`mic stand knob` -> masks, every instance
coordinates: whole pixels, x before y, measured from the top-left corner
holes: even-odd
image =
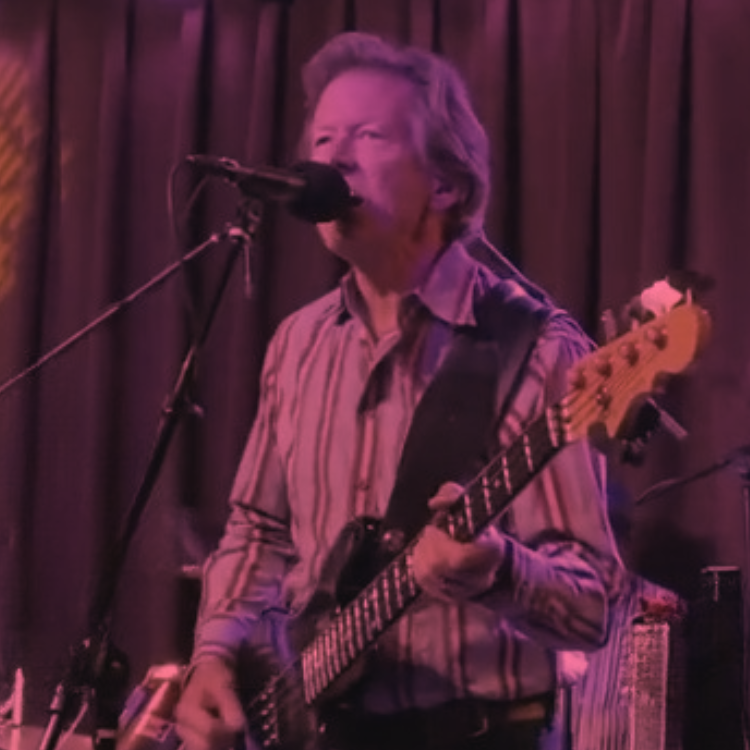
[[[129,674],[127,658],[124,653],[112,645],[109,638],[105,636],[93,647],[91,638],[86,638],[74,652],[66,675],[57,686],[49,710],[50,717],[37,750],[54,750],[64,730],[71,727],[82,709],[91,707],[94,721],[93,742],[95,750],[114,750],[119,717],[125,699]]]
[[[95,672],[92,698],[94,723],[93,742],[94,750],[115,750],[119,718],[126,699],[130,671],[126,654],[108,641],[102,647],[101,660]]]

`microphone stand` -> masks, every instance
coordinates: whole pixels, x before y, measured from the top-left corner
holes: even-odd
[[[750,631],[750,580],[750,529],[750,449],[744,454],[744,461],[739,462],[739,471],[742,488],[744,523],[745,571],[743,582],[743,620],[744,642],[745,642],[743,668],[744,666],[743,683],[744,694],[743,699],[743,718],[744,746],[746,750],[750,744],[750,649],[748,635]]]
[[[750,468],[750,444],[732,450],[722,458],[710,465],[692,474],[679,477],[675,477],[664,480],[653,485],[637,498],[634,504],[639,505],[659,498],[664,495],[667,491],[681,487],[738,463],[743,459],[748,462]],[[750,518],[746,522],[748,538],[750,539]]]
[[[64,677],[58,685],[49,709],[50,718],[37,750],[54,750],[65,727],[80,711],[92,705],[95,719],[94,745],[97,750],[114,750],[116,731],[128,677],[126,656],[111,643],[112,605],[127,553],[160,472],[168,448],[180,418],[195,408],[188,395],[188,388],[194,373],[198,353],[208,335],[237,258],[241,254],[248,258],[261,217],[261,202],[244,196],[238,210],[238,220],[185,255],[183,261],[173,264],[123,301],[118,303],[23,373],[0,387],[0,394],[23,377],[62,352],[107,319],[180,268],[183,262],[228,239],[236,246],[228,258],[201,328],[197,331],[181,365],[179,373],[161,416],[154,445],[143,477],[125,519],[124,530],[102,570],[89,611],[88,622],[89,634],[74,651]]]

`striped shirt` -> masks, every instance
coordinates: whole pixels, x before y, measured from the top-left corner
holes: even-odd
[[[423,285],[401,299],[398,330],[375,341],[364,322],[363,303],[351,273],[335,290],[282,321],[269,346],[264,367],[259,408],[230,496],[231,513],[221,542],[206,564],[193,661],[214,654],[232,660],[265,608],[281,606],[298,612],[312,595],[327,555],[344,525],[358,515],[382,517],[387,507],[406,434],[416,406],[450,346],[458,326],[475,326],[474,304],[493,285],[506,284],[512,294],[528,294],[516,280],[499,278],[471,257],[461,243],[453,243],[439,256]],[[555,686],[555,648],[592,650],[606,639],[609,601],[619,576],[620,565],[609,528],[603,497],[604,460],[583,441],[566,446],[518,497],[502,520],[502,531],[511,541],[511,572],[504,585],[472,602],[448,604],[423,596],[380,638],[361,698],[364,709],[379,712],[431,706],[465,696],[510,699],[547,692]],[[553,315],[534,348],[523,383],[497,436],[504,446],[546,407],[565,394],[567,368],[589,349],[586,339],[568,316]]]

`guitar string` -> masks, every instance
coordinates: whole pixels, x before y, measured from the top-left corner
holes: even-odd
[[[519,466],[523,469],[522,483],[512,487],[512,493],[503,492],[509,496],[503,498],[506,502],[513,499],[531,478],[541,470],[556,452],[566,444],[561,409],[562,401],[554,407],[558,412],[556,422],[560,444],[556,446],[549,434],[548,419],[546,413],[534,420],[526,431],[519,435],[507,449],[496,456],[467,486],[461,496],[451,508],[448,513],[459,514],[463,512],[463,498],[467,497],[471,502],[473,493],[485,477],[497,474],[505,458],[511,475],[518,473]],[[542,456],[540,461],[535,463],[533,471],[527,470],[527,457],[523,449],[523,436],[531,433],[542,425],[545,429],[544,435],[548,441],[547,454]],[[363,648],[357,647],[358,652],[342,670],[331,670],[337,672],[332,680],[324,679],[327,684],[319,691],[314,700],[324,693],[336,679],[342,675],[371,644]],[[385,576],[380,573],[374,581],[367,585],[357,597],[354,604],[346,606],[354,610],[354,617],[358,616],[357,600],[364,600]],[[373,642],[386,628],[390,626],[417,597],[422,592],[418,592],[403,608],[369,641]],[[279,674],[274,681],[278,682],[301,665],[301,656]],[[503,507],[490,516],[485,517],[477,528],[477,533],[490,523],[506,508]],[[290,686],[285,690],[274,693],[277,699],[284,700],[296,686]],[[248,708],[250,709],[266,697],[264,692],[252,700]],[[400,561],[413,548],[412,544],[395,559]],[[330,662],[327,654],[323,654],[323,659]],[[359,614],[363,613],[363,608],[359,606]],[[338,642],[335,647],[341,654]],[[320,638],[320,634],[314,639],[313,643]],[[305,651],[313,648],[312,643]],[[333,632],[333,626],[327,626]],[[537,451],[532,448],[532,455]],[[365,621],[362,625],[370,624]]]
[[[525,485],[549,460],[559,449],[552,446],[552,450],[534,468],[533,472],[528,471],[525,453],[522,449],[523,435],[545,424],[547,417],[544,413],[532,422],[528,429],[517,437],[506,450],[497,455],[467,486],[460,496],[449,510],[449,514],[461,514],[463,510],[463,497],[468,496],[471,500],[471,494],[481,483],[484,476],[497,474],[504,458],[508,461],[507,465],[511,475],[519,473],[519,469],[530,476],[523,478],[523,483],[513,488],[509,496],[503,498],[506,504],[515,497]],[[422,590],[418,590],[415,596],[388,622],[364,648],[356,648],[357,652],[350,662],[330,680],[324,679],[328,684],[321,689],[312,701],[317,700],[374,642],[418,597]],[[278,683],[283,680],[282,689],[273,693],[273,697],[280,701],[287,700],[293,691],[300,688],[298,684],[289,685],[286,679],[293,672],[302,666],[303,654],[268,682]],[[357,617],[357,601],[366,599],[367,595],[378,586],[378,580],[385,578],[385,572],[397,563],[406,562],[406,558],[416,544],[415,539],[384,570],[358,594],[354,602],[346,607],[355,610],[353,617]],[[480,532],[505,510],[505,505],[494,514],[485,518],[476,529],[476,534]],[[259,703],[266,700],[267,687],[259,695],[252,699],[246,710],[251,711]],[[321,637],[319,633],[305,649],[303,653],[314,648],[314,643]],[[326,626],[333,631],[333,625]],[[504,488],[503,494],[508,495]]]
[[[608,378],[602,378],[601,382],[597,382],[595,387],[587,388],[580,391],[574,391],[566,395],[561,402],[563,408],[570,408],[572,415],[570,421],[571,428],[576,432],[580,431],[580,425],[590,425],[603,421],[595,418],[596,414],[601,412],[603,407],[597,401],[597,397],[600,393],[602,386],[609,385],[609,395],[622,399],[620,392],[634,391],[633,386],[642,376],[643,365],[651,365],[658,357],[661,351],[654,347],[647,352],[640,352],[639,361],[640,367],[633,366],[625,368],[620,368]],[[634,393],[628,401],[632,402],[639,393]],[[653,388],[646,388],[643,394],[648,393]],[[583,406],[576,402],[583,399]],[[593,394],[587,392],[591,390]]]
[[[407,559],[415,544],[415,540],[391,562],[387,568],[382,572],[359,593],[353,603],[349,604],[346,608],[352,615],[353,619],[362,620],[364,608],[357,602],[363,602],[371,595],[374,589],[378,589],[380,581],[386,578],[386,571],[392,570],[397,565],[406,565],[407,575],[409,568]],[[300,667],[304,655],[300,655],[297,659],[277,676],[276,681],[280,681],[290,673]],[[467,487],[461,496],[468,495],[473,487],[481,481],[481,477],[490,471],[493,464],[489,464]],[[325,650],[322,642],[324,635],[318,634],[309,645],[305,648],[304,652],[312,652],[318,643],[321,651]],[[372,644],[368,643],[364,648],[356,646],[357,652],[348,665],[333,678],[336,679]],[[416,596],[404,606],[399,608],[399,612],[382,628],[376,637],[392,624],[414,600]],[[461,497],[454,504],[449,512],[456,514],[461,513]],[[508,464],[514,473],[517,465],[523,465],[524,458],[518,455],[517,461]],[[264,691],[253,700],[248,708],[265,699]],[[501,456],[507,456],[516,444],[515,441]],[[336,629],[332,623],[325,627],[332,632]],[[318,694],[322,694],[330,685],[332,681],[324,680],[330,682]],[[276,697],[284,698],[286,693],[275,693]],[[484,521],[483,526],[489,524],[491,516]],[[403,582],[396,579],[392,579],[395,584],[403,584]],[[344,616],[344,612],[336,614],[336,619]],[[500,457],[496,457],[494,464],[499,463]],[[367,621],[360,623],[367,629]],[[369,641],[374,642],[375,638],[368,638]],[[292,685],[288,690],[295,689]],[[376,629],[371,626],[372,631]],[[325,654],[324,659],[328,660]]]
[[[497,455],[466,487],[448,513],[457,515],[463,512],[463,497],[472,502],[472,494],[487,476],[496,476],[503,468],[502,463],[505,458],[511,477],[521,468],[524,475],[521,485],[511,487],[510,494],[503,486],[503,499],[508,504],[518,495],[528,481],[534,478],[555,454],[569,443],[566,421],[574,431],[576,424],[594,423],[590,416],[601,413],[602,409],[595,396],[590,395],[587,390],[571,390],[552,408],[555,412],[555,425],[558,430],[559,445],[552,439],[546,424],[544,434],[549,441],[546,454],[537,462],[535,452],[538,446],[531,449],[534,466],[532,471],[526,464],[527,457],[523,447],[523,437],[530,434],[547,420],[546,412],[535,419],[528,428],[517,436],[508,448]],[[422,592],[418,589],[413,598],[401,608],[399,612],[387,622],[363,648],[356,647],[357,653],[350,659],[340,660],[349,662],[340,670],[330,670],[336,673],[331,680],[323,679],[327,683],[312,700],[317,700],[339,678],[343,675],[384,631],[394,623]],[[286,687],[272,695],[277,701],[282,702],[290,697],[293,690],[300,689],[300,685],[289,685],[285,678],[302,666],[302,654],[293,662],[268,682],[276,684],[283,679]],[[609,378],[603,378],[594,390],[597,395],[602,385],[610,382],[613,391],[633,383],[639,376],[637,370],[642,368],[620,368]],[[347,609],[353,610],[353,617],[357,617],[357,601],[365,599],[373,589],[378,589],[378,581],[385,577],[385,572],[397,562],[406,562],[406,557],[413,549],[415,539],[390,565],[361,591]],[[503,507],[483,520],[476,528],[475,533],[479,533],[506,509]],[[248,711],[252,711],[259,702],[265,699],[268,687],[248,703]],[[638,363],[650,363],[655,357],[648,358],[641,350]],[[338,638],[334,637],[336,649],[341,653]],[[655,346],[651,354],[659,354]],[[372,632],[378,631],[370,622]],[[323,659],[331,662],[325,653]],[[591,355],[601,354],[600,349]],[[583,398],[583,408],[578,402]]]

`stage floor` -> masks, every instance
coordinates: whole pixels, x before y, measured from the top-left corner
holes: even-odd
[[[37,750],[43,735],[44,728],[33,726],[25,726],[12,728],[3,725],[0,729],[0,750]],[[91,738],[80,734],[74,734],[58,744],[56,750],[92,750]]]

